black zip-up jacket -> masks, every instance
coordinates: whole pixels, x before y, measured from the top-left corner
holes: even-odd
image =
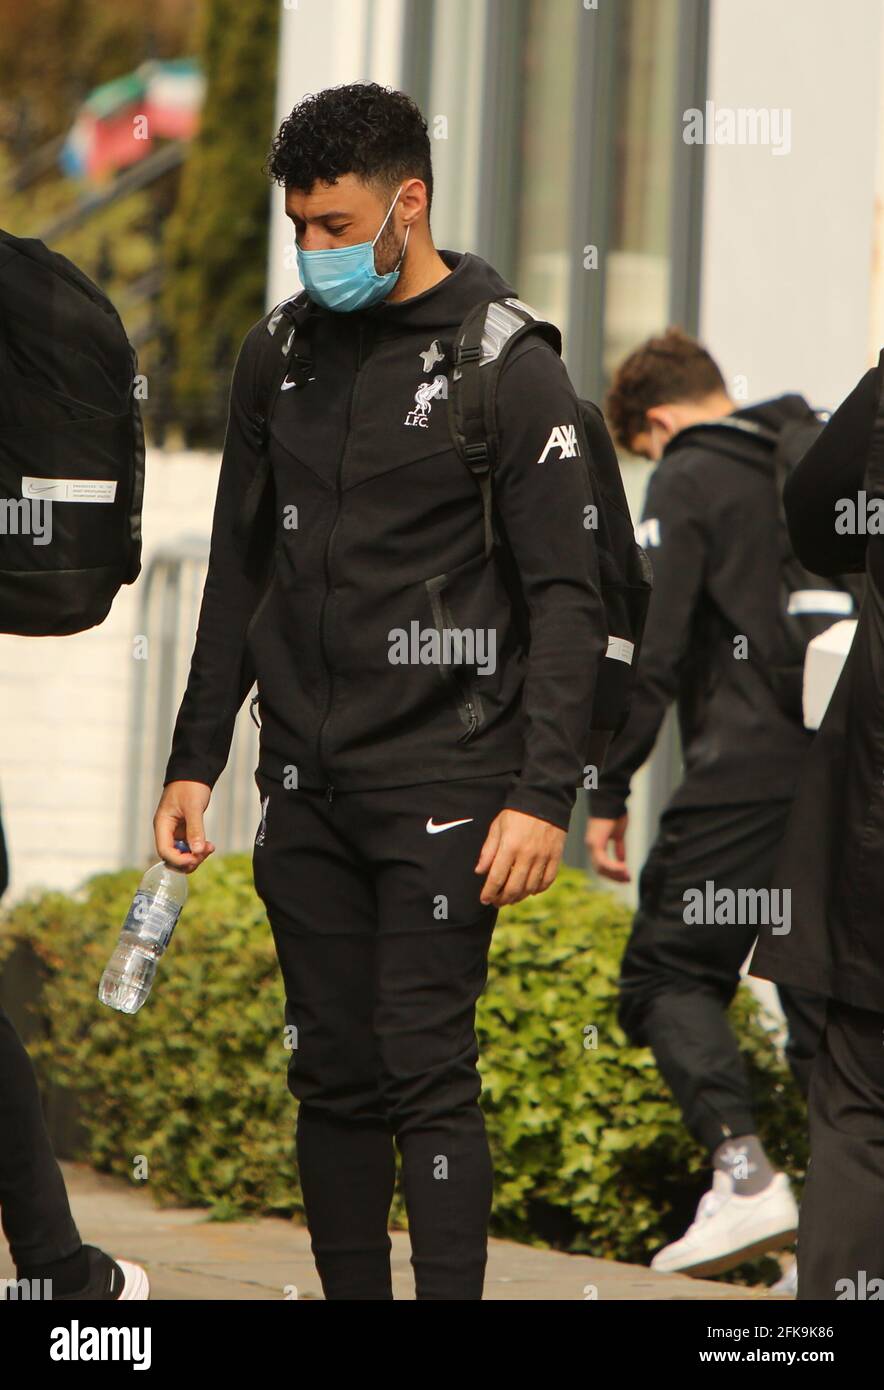
[[[214,785],[227,760],[236,713],[257,678],[261,727],[259,770],[267,777],[308,788],[360,790],[519,772],[505,805],[565,827],[583,773],[596,671],[608,639],[592,533],[583,522],[592,497],[584,460],[567,443],[575,437],[581,456],[587,450],[575,394],[560,358],[546,343],[529,337],[515,345],[501,372],[497,400],[499,451],[494,483],[495,509],[519,573],[529,615],[530,642],[522,641],[504,569],[484,555],[482,513],[477,484],[454,449],[448,424],[445,373],[456,331],[473,304],[514,292],[489,265],[473,254],[440,253],[452,273],[420,296],[347,315],[317,308],[312,329],[313,380],[278,393],[271,420],[269,455],[275,490],[274,574],[267,588],[245,566],[233,532],[258,456],[257,348],[271,315],[252,327],[237,357],[214,517],[210,558],[188,686],[179,713],[164,781],[187,779]],[[432,642],[448,628],[478,633],[475,661],[433,663]]]
[[[881,919],[884,900],[884,540],[876,521],[884,496],[884,435],[878,422],[879,402],[884,400],[884,350],[875,369],[869,370],[845,399],[788,480],[783,495],[795,553],[809,570],[826,576],[866,572],[866,587],[852,646],[804,767],[771,886],[789,894],[790,931],[777,933],[762,925],[750,973],[837,999],[859,1009],[884,1012],[884,932]],[[865,524],[845,530],[840,502],[850,499]]]
[[[802,759],[812,735],[783,713],[762,670],[777,651],[777,605],[779,566],[778,506],[769,447],[749,439],[739,441],[746,463],[675,435],[649,480],[639,533],[653,566],[654,580],[629,719],[610,747],[597,792],[589,794],[590,814],[613,819],[625,813],[631,779],[650,754],[669,704],[676,700],[685,774],[668,805],[680,807],[734,804],[789,798],[794,791]],[[734,415],[777,430],[790,418],[804,418],[809,408],[801,396],[787,395],[735,411]],[[734,635],[747,636],[752,660],[734,659]]]

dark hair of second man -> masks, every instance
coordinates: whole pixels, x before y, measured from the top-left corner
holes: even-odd
[[[686,401],[698,401],[726,389],[723,377],[713,358],[701,344],[678,328],[670,327],[661,336],[649,338],[625,358],[616,371],[606,401],[606,411],[614,436],[619,444],[629,449],[632,440],[647,427],[646,412],[652,407]]]

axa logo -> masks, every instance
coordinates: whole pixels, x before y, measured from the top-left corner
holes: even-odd
[[[414,407],[409,411],[404,420],[404,425],[424,428],[428,428],[432,406],[432,401],[437,398],[447,399],[447,378],[442,375],[437,375],[432,382],[421,383],[416,390]]]
[[[564,424],[554,427],[537,462],[542,464],[553,449],[558,449],[560,459],[578,457],[580,452],[577,439],[576,426]]]

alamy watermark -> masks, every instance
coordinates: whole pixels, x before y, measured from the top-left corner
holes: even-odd
[[[496,631],[492,628],[422,628],[418,620],[413,620],[407,628],[393,628],[388,634],[389,647],[388,658],[392,665],[463,665],[475,668],[479,675],[492,675],[496,669]]]
[[[835,1284],[835,1301],[884,1301],[884,1279],[875,1277],[870,1278],[866,1270],[859,1270],[855,1279],[847,1277],[838,1280]]]
[[[870,498],[865,490],[860,490],[855,499],[848,497],[838,499],[835,504],[835,532],[839,535],[869,535],[876,536],[884,534],[884,499],[874,496]]]
[[[53,1297],[52,1289],[53,1285],[52,1279],[26,1279],[2,1278],[0,1282],[0,1300],[5,1299],[13,1301],[52,1301]]]
[[[789,934],[791,927],[791,889],[716,888],[713,880],[706,880],[703,886],[685,890],[683,894],[683,919],[686,925],[734,925],[771,926],[773,936]]]
[[[702,108],[687,108],[683,114],[683,140],[685,144],[761,146],[770,147],[773,156],[788,155],[791,150],[791,108],[735,108],[720,106],[710,99]]]
[[[45,545],[50,543],[52,538],[52,501],[48,498],[22,497],[18,498],[0,498],[0,535],[6,536],[13,535],[31,536],[33,545]]]

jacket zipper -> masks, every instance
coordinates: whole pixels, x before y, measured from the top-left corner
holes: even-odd
[[[467,729],[458,739],[458,743],[466,743],[479,728],[480,718],[478,703],[472,683],[468,677],[442,665],[440,669],[443,679],[452,685],[460,712],[467,717]],[[437,629],[441,636],[446,628],[454,630],[456,625],[441,587],[430,592],[431,605]]]
[[[266,416],[259,412],[255,414],[254,421],[260,435],[262,451],[269,452],[270,438],[270,425],[279,392],[268,402]],[[257,620],[266,606],[277,578],[275,549],[276,543],[274,538],[274,547],[273,568],[269,577],[267,587],[247,625],[245,636],[246,643]],[[251,699],[249,705],[249,714],[252,721],[260,731],[262,725],[254,710],[257,705],[260,710],[260,694],[256,693]]]
[[[470,722],[468,728],[458,741],[462,743],[468,741],[475,732],[478,727],[478,715],[470,698],[469,692],[467,692],[465,698],[465,706]]]
[[[470,678],[464,673],[453,670],[451,674],[455,689],[460,699],[463,710],[467,717],[468,725],[464,733],[458,739],[458,743],[465,743],[472,737],[478,727],[479,721],[479,716],[474,699],[474,692]],[[449,605],[440,592],[439,601],[445,625],[451,632],[456,626]]]
[[[330,564],[333,541],[339,524],[342,498],[342,482],[344,466],[350,447],[353,415],[360,382],[360,373],[363,365],[362,358],[364,323],[359,324],[356,374],[350,396],[347,419],[347,434],[339,460],[336,479],[337,507],[334,521],[326,542],[324,561],[326,587],[320,617],[320,645],[328,679],[328,693],[325,712],[317,736],[317,760],[327,783],[326,790],[327,801],[331,804],[334,790],[322,757],[322,741],[333,703],[334,676],[329,659],[325,638],[326,612],[329,600],[331,579]]]

